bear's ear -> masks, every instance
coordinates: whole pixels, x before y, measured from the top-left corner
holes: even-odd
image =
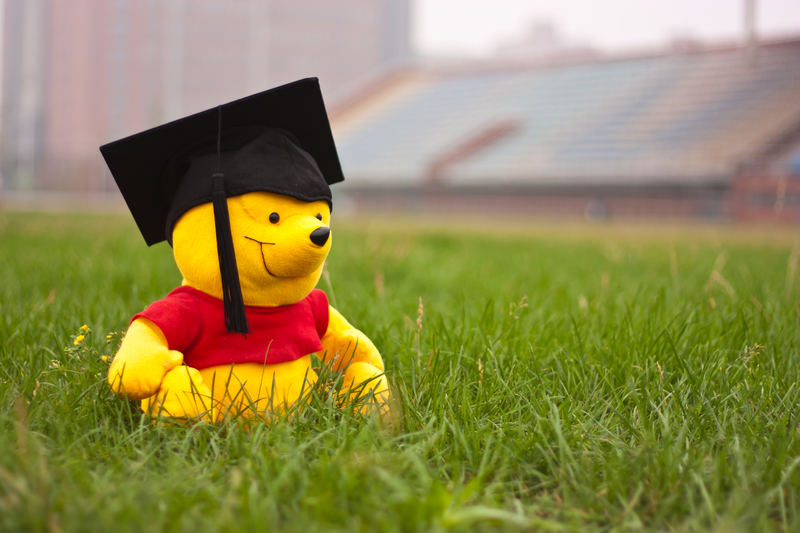
[[[148,245],[160,242],[169,237],[167,220],[174,207],[175,194],[181,189],[182,178],[176,178],[169,164],[174,158],[205,138],[215,139],[218,128],[219,108],[213,108],[102,146],[100,150]],[[256,126],[285,130],[291,134],[289,144],[310,157],[325,183],[330,185],[344,180],[318,80],[309,78],[266,91],[220,106],[223,118],[222,139],[223,164],[229,149],[226,139],[228,131]],[[209,172],[202,196],[183,210],[211,201],[211,174]],[[227,195],[241,194],[226,185]],[[227,180],[236,178],[223,168]],[[184,172],[189,171],[183,163]]]

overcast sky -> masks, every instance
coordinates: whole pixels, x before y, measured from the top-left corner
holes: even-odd
[[[601,49],[616,51],[657,46],[678,37],[688,37],[711,41],[731,40],[742,36],[744,0],[412,0],[412,45],[417,52],[427,55],[464,56],[490,56],[497,45],[523,35],[534,21],[551,22],[568,43],[594,46]],[[757,28],[760,35],[800,35],[800,0],[757,0]]]

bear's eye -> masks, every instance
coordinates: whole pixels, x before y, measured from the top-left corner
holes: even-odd
[[[272,213],[271,213],[269,217],[269,221],[274,224],[275,224],[280,221],[280,216],[278,213],[274,212]]]
[[[321,213],[320,215],[319,212],[316,216],[317,219],[321,221],[322,219]]]

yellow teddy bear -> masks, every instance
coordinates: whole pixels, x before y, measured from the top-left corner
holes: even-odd
[[[146,413],[213,421],[279,411],[298,401],[318,379],[310,361],[313,353],[342,375],[351,400],[365,401],[365,408],[387,413],[389,392],[382,359],[374,344],[330,305],[324,292],[316,288],[332,242],[330,224],[332,202],[329,185],[343,179],[317,80],[307,79],[228,104],[101,147],[102,152],[148,244],[168,240],[173,246],[175,260],[183,278],[182,286],[134,317],[109,370],[108,381],[116,395],[140,401]]]

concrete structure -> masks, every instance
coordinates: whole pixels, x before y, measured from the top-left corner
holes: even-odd
[[[408,0],[168,0],[5,0],[1,162],[5,190],[117,191],[97,150],[99,145],[164,122],[303,77],[317,76],[329,101],[360,80],[401,64],[408,58]]]
[[[408,71],[389,77],[333,113],[333,127],[347,180],[339,190],[356,208],[603,217],[695,217],[710,218],[800,216],[800,163],[800,96],[800,39],[760,44],[755,57],[747,47],[695,48],[642,56],[580,60],[568,63],[521,65],[481,65],[447,71],[441,69]]]

